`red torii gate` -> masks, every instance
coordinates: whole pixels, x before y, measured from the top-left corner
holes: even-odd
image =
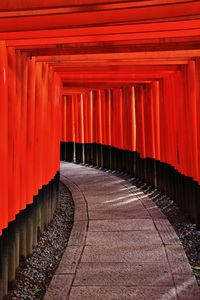
[[[155,180],[155,174],[150,172],[153,163],[161,165],[161,170],[164,174],[176,172],[181,176],[181,184],[188,181],[194,192],[189,205],[185,199],[179,203],[196,223],[200,224],[199,208],[200,160],[200,103],[199,99],[200,61],[200,1],[173,0],[125,1],[116,0],[84,1],[45,0],[17,1],[8,0],[0,3],[0,118],[1,122],[0,133],[1,144],[0,151],[1,186],[0,193],[0,233],[16,215],[30,203],[41,188],[51,180],[59,170],[59,150],[60,140],[64,143],[70,142],[79,144],[89,150],[89,144],[98,145],[97,154],[102,151],[106,166],[110,167],[106,154],[113,150],[113,157],[122,156],[126,153],[130,158],[133,151],[137,157],[130,162],[138,164],[136,174],[159,186],[176,198],[177,194],[175,187],[171,187],[167,177]],[[118,167],[128,172],[134,172],[123,160]],[[99,165],[102,160],[98,158]]]

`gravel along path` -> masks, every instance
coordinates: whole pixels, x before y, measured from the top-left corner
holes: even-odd
[[[39,300],[43,299],[47,287],[60,261],[67,244],[73,224],[74,208],[73,200],[70,191],[60,182],[58,204],[53,219],[44,232],[41,237],[31,256],[23,262],[17,272],[17,276],[15,289],[10,291],[9,292],[5,299],[11,300]]]

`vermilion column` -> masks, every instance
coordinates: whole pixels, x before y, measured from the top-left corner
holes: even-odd
[[[178,125],[179,125],[176,118],[178,113],[176,104],[177,102],[177,98],[181,99],[182,105],[184,104],[184,100],[182,96],[182,91],[181,93],[182,86],[179,81],[179,75],[180,71],[179,71],[170,76],[169,88],[171,92],[171,94],[169,104],[170,118],[169,127],[170,131],[170,135],[171,155],[169,163],[175,167],[176,169],[177,167],[177,162],[178,164],[177,155],[177,149],[178,143],[177,139]]]
[[[52,145],[55,149],[55,154],[53,158],[54,164],[54,168],[53,172],[54,172],[53,176],[54,176],[56,172],[60,169],[60,132],[61,128],[60,127],[61,113],[60,109],[61,99],[61,81],[59,77],[56,73],[53,73],[53,83],[52,81],[53,89],[53,98],[51,98],[52,104],[53,102],[54,112],[54,123],[53,123],[55,130],[55,135],[53,139],[52,140]],[[49,177],[49,181],[52,178],[52,177]]]
[[[167,163],[171,163],[172,162],[173,142],[173,132],[171,132],[171,128],[173,112],[172,109],[171,104],[173,96],[173,93],[171,89],[171,79],[172,78],[168,77],[163,79],[163,99],[162,106],[161,111],[162,109],[162,117],[161,119],[163,131],[162,134],[162,140],[163,148],[162,146],[163,158],[163,162]]]
[[[19,196],[17,192],[18,188],[16,184],[17,182],[16,178],[20,176],[17,166],[18,157],[16,155],[16,147],[17,145],[16,140],[17,136],[16,131],[17,126],[16,121],[17,108],[16,83],[16,57],[14,48],[9,47],[8,50],[8,95],[9,99],[8,104],[9,117],[8,122],[8,150],[9,148],[8,155],[8,201],[9,221],[14,220],[15,215],[18,211],[19,207],[18,206]]]
[[[36,63],[36,80],[35,109],[35,154],[34,159],[35,163],[34,168],[34,174],[36,189],[37,189],[41,188],[43,183],[42,180],[42,154],[41,156],[42,151],[41,147],[42,145],[41,141],[43,137],[42,138],[41,132],[42,120],[41,115],[43,114],[42,109],[41,103],[42,97],[42,64],[40,63]],[[37,195],[37,190],[36,193]]]
[[[123,126],[123,149],[128,150],[129,150],[131,141],[132,141],[131,124],[130,116],[131,114],[132,107],[131,88],[129,87],[125,87],[127,88],[123,88],[123,96],[122,100],[123,114],[122,118]]]
[[[144,99],[145,95],[144,90],[144,85],[138,85],[136,92],[137,91],[136,96],[137,94],[136,103],[136,119],[137,137],[136,143],[137,147],[137,152],[139,152],[141,157],[144,158],[146,157],[146,153],[145,148],[146,150],[145,139],[145,131],[144,126],[145,122],[144,117],[144,108],[145,110],[144,103]]]
[[[83,127],[84,133],[84,143],[89,143],[89,100],[90,102],[89,93],[87,92],[83,94],[83,115],[84,123],[83,122],[84,129]]]
[[[16,114],[16,138],[15,136],[16,142],[16,155],[17,159],[16,163],[16,167],[19,173],[18,174],[20,175],[16,178],[17,184],[16,182],[17,188],[18,200],[18,209],[20,210],[23,205],[22,204],[22,190],[21,186],[22,178],[22,163],[21,142],[21,100],[22,97],[21,92],[21,81],[22,77],[21,58],[21,53],[20,51],[16,51],[16,95],[17,99]]]
[[[101,90],[100,93],[101,91],[101,116],[102,138],[102,144],[105,145],[107,144],[107,135],[106,128],[107,118],[106,109],[105,96],[106,98],[105,94],[105,90]]]
[[[27,142],[26,144],[27,136],[27,121],[28,123],[27,116],[27,70],[28,72],[27,65],[27,55],[23,53],[21,56],[21,158],[22,156],[21,163],[21,188],[22,194],[21,203],[21,207],[23,210],[26,206],[27,202],[27,182],[26,171],[28,162],[27,159]]]
[[[160,89],[159,93],[160,95],[160,111],[159,109],[160,115],[159,114],[160,124],[160,161],[162,162],[166,162],[167,157],[167,153],[166,144],[168,142],[167,137],[167,123],[169,119],[168,116],[165,111],[167,106],[166,102],[166,98],[164,86],[163,80],[162,80],[159,85]]]
[[[177,76],[175,88],[176,97],[175,110],[177,128],[176,145],[177,143],[176,150],[176,162],[177,160],[176,166],[177,170],[183,174],[188,175],[187,171],[189,164],[187,149],[188,145],[186,137],[187,119],[187,111],[185,103],[186,103],[187,93],[187,89],[184,78],[184,70],[181,70],[183,71],[177,73]]]
[[[198,167],[198,182],[200,185],[200,116],[200,101],[197,101],[197,135],[198,153],[198,159],[197,163]],[[197,95],[197,99],[200,99],[200,59],[196,59],[196,81]]]
[[[97,144],[101,144],[102,142],[102,121],[101,116],[102,118],[101,111],[102,107],[101,106],[101,98],[102,94],[101,90],[98,90],[96,93],[95,109],[94,114],[95,112],[96,122],[95,121],[96,125],[95,127],[96,133],[95,131],[96,138],[96,142]]]
[[[135,101],[135,88],[133,87],[129,87],[126,91],[126,97],[125,101],[126,111],[126,118],[124,118],[124,123],[127,123],[128,126],[126,136],[126,146],[129,151],[136,151],[136,120]]]
[[[50,156],[50,161],[51,171],[48,178],[52,178],[55,174],[58,169],[57,164],[57,151],[56,147],[57,147],[56,142],[58,138],[57,136],[58,134],[57,123],[58,119],[57,112],[57,97],[55,89],[54,80],[55,82],[55,75],[53,70],[50,66],[49,68],[49,72],[48,76],[49,78],[48,95],[49,93],[48,100],[50,108],[49,124],[50,136],[50,140],[51,149],[49,154]]]
[[[0,89],[1,93],[0,102],[0,139],[1,143],[0,152],[0,181],[1,185],[0,194],[0,210],[1,214],[0,223],[0,231],[7,226],[8,218],[8,83],[7,81],[8,77],[7,58],[7,54],[6,47],[4,42],[0,41]]]
[[[143,131],[145,143],[144,146],[145,152],[144,157],[146,157],[151,158],[153,155],[154,141],[153,128],[153,122],[152,107],[151,88],[150,84],[144,86],[144,97],[142,103],[143,103],[142,107],[143,115]]]
[[[83,93],[81,93],[79,98],[80,108],[79,122],[80,124],[80,143],[84,144],[85,139],[84,135],[85,137],[84,128],[84,97]]]
[[[111,91],[109,88],[108,93],[106,109],[107,116],[106,120],[107,118],[107,143],[110,147],[111,145],[111,127],[112,129],[111,120]]]
[[[34,157],[34,142],[35,142],[34,138],[35,114],[35,59],[33,58],[28,60],[28,77],[27,102],[27,157],[28,165],[26,177],[27,179],[27,199],[28,203],[31,203],[35,189],[34,184],[34,162],[35,164]]]
[[[49,142],[51,138],[49,130],[50,121],[48,111],[49,113],[48,106],[48,87],[49,81],[48,83],[49,76],[48,78],[49,69],[48,65],[45,63],[43,63],[42,68],[42,83],[43,81],[42,90],[42,96],[40,106],[41,104],[41,109],[42,113],[41,116],[42,120],[41,125],[41,133],[42,137],[41,142],[41,150],[42,150],[41,154],[42,166],[43,164],[42,173],[42,179],[43,183],[48,183],[49,179],[49,167],[48,157],[49,159],[50,146]],[[59,131],[56,133],[59,134]]]
[[[159,82],[157,81],[153,81],[151,85],[151,90],[153,101],[153,122],[154,140],[155,145],[154,152],[154,158],[158,160],[160,160],[160,110],[159,91]]]
[[[94,114],[93,101],[93,93],[91,90],[89,93],[88,113],[88,139],[89,143],[93,143],[94,142],[93,123]]]
[[[191,174],[194,179],[194,180],[198,180],[199,176],[198,163],[198,152],[197,131],[197,96],[196,75],[196,67],[195,62],[196,61],[192,60],[188,62],[188,75],[187,79],[188,83],[188,101],[187,105],[188,123],[188,143],[190,139],[188,153],[189,156],[190,154],[190,158],[192,174]]]

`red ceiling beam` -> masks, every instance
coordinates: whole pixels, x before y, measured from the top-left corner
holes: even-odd
[[[199,19],[193,20],[170,22],[152,22],[141,24],[135,24],[112,26],[87,27],[81,28],[75,28],[51,30],[41,30],[27,31],[23,31],[15,32],[17,31],[5,32],[0,32],[0,38],[7,40],[14,39],[12,40],[21,39],[45,38],[47,37],[51,38],[56,37],[73,37],[88,36],[109,35],[113,35],[123,33],[121,34],[145,33],[154,32],[158,31],[159,32],[174,30],[187,30],[196,29],[200,28],[200,21]]]
[[[62,8],[62,10],[71,8],[72,9],[78,9],[80,10],[87,9],[93,6],[103,8],[107,8],[111,7],[116,9],[121,7],[121,6],[125,7],[134,6],[142,6],[151,5],[160,5],[172,3],[181,3],[188,2],[188,0],[151,0],[135,1],[125,0],[121,4],[122,0],[98,0],[98,5],[96,0],[85,0],[82,2],[79,0],[42,0],[44,1],[38,0],[14,0],[16,1],[11,0],[8,0],[0,2],[0,10],[7,12],[21,10],[25,13],[27,13],[27,10],[42,9],[42,11],[49,9],[58,9]]]
[[[79,89],[77,90],[84,89],[90,89],[88,90],[94,89],[92,90],[99,89],[112,89],[127,86],[131,86],[142,83],[150,83],[155,80],[153,79],[146,79],[142,80],[135,80],[131,82],[128,82],[121,84],[117,82],[111,82],[113,83],[107,82],[81,82],[83,83],[77,82],[72,83],[68,82],[63,82],[63,88],[64,92],[69,89]]]
[[[171,51],[143,52],[121,53],[113,53],[97,54],[75,55],[69,55],[46,57],[42,57],[42,60],[52,62],[57,61],[63,61],[68,62],[72,61],[77,62],[97,62],[104,61],[105,64],[108,60],[115,61],[120,61],[139,60],[137,61],[144,60],[149,60],[153,59],[156,60],[163,59],[161,60],[168,59],[185,59],[193,57],[199,57],[200,55],[200,49],[196,49],[192,50],[183,50]]]
[[[130,74],[135,73],[152,73],[152,68],[154,72],[168,72],[168,71],[172,72],[180,70],[180,67],[177,65],[159,65],[152,67],[152,65],[118,65],[110,66],[104,65],[100,66],[96,65],[92,66],[85,65],[84,67],[81,63],[81,65],[75,67],[67,64],[63,65],[56,64],[56,65],[52,64],[52,67],[53,65],[55,71],[60,72],[64,72],[67,74],[76,73],[80,74],[81,73],[88,75],[92,75],[96,73],[104,75],[105,73],[106,72],[112,74],[117,74],[121,73],[129,75]]]
[[[177,37],[194,36],[200,36],[200,27],[195,29],[189,29],[165,31],[145,32],[118,34],[113,35],[111,34],[106,35],[82,36],[63,37],[43,38],[37,38],[17,40],[7,40],[6,42],[7,46],[15,46],[23,48],[23,47],[35,45],[39,46],[42,45],[60,44],[75,43],[79,43],[111,41],[142,39],[149,38],[149,39],[153,38],[153,39]]]
[[[128,67],[135,66],[137,67],[142,66],[149,66],[150,68],[154,68],[157,66],[162,66],[164,70],[166,66],[176,66],[176,68],[180,65],[184,65],[188,64],[189,59],[175,59],[173,60],[152,60],[132,61],[121,61],[116,64],[116,62],[108,61],[106,63],[106,68],[113,67],[119,66],[117,67],[130,66]],[[58,69],[63,67],[68,68],[80,68],[80,67],[84,70],[91,67],[93,68],[97,68],[100,66],[105,66],[105,64],[102,60],[102,62],[92,62],[90,63],[86,62],[82,62],[80,65],[80,62],[73,62],[73,61],[68,63],[64,62],[61,61],[57,63],[50,62],[46,61],[50,64],[49,65],[54,67],[55,71],[60,70]]]
[[[148,6],[148,1],[145,7],[138,7],[120,8],[120,14],[118,9],[101,10],[99,6],[97,5],[96,11],[85,12],[65,13],[45,15],[25,16],[20,16],[20,12],[17,17],[4,17],[0,18],[0,28],[2,32],[6,32],[13,31],[13,27],[17,31],[48,29],[57,29],[82,26],[91,26],[107,24],[116,24],[127,22],[146,22],[149,20],[171,20],[175,19],[178,20],[181,16],[181,19],[195,19],[200,13],[200,1],[192,1],[183,3],[167,4],[155,6],[152,5]]]

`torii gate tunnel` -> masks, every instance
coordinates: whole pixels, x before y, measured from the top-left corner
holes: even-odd
[[[87,0],[83,1],[73,0],[15,0],[0,1],[0,186],[0,234],[3,240],[4,234],[15,221],[21,210],[24,216],[30,214],[29,206],[35,203],[39,205],[41,199],[55,199],[59,180],[60,154],[62,160],[73,161],[125,172],[133,176],[142,178],[173,198],[191,220],[200,226],[200,17],[200,1],[172,0],[125,1],[115,0]],[[51,203],[51,207],[45,222],[50,222],[55,205]],[[21,253],[27,254],[28,249],[20,249]]]

